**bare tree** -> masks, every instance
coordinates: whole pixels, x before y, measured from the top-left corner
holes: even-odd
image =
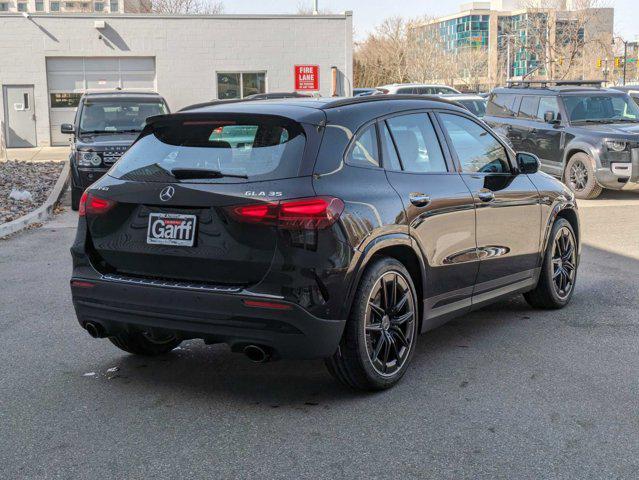
[[[529,58],[536,61],[538,70],[525,72],[531,77],[542,77],[558,79],[581,78],[592,74],[595,63],[589,58],[593,52],[597,54],[608,51],[611,42],[610,29],[606,23],[604,7],[606,0],[573,0],[571,11],[557,8],[557,0],[526,0],[523,6],[529,9],[515,30],[506,34],[512,33],[514,51],[523,52]]]
[[[311,1],[304,1],[300,0],[298,3],[297,12],[298,15],[311,15],[315,14],[314,8]],[[334,13],[329,9],[324,8],[320,8],[317,13],[321,15],[326,15]]]
[[[146,13],[171,14],[194,14],[215,15],[224,13],[224,6],[223,2],[214,0],[142,0],[140,11]]]

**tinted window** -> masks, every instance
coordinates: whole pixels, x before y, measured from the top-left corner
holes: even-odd
[[[504,117],[510,117],[514,116],[513,107],[514,101],[516,96],[513,94],[503,94],[492,94],[488,102],[487,109],[487,115],[497,116]]]
[[[401,170],[401,166],[394,143],[391,135],[388,129],[386,122],[382,122],[381,127],[382,125],[383,151],[383,155],[384,165],[386,169],[391,170]]]
[[[409,172],[423,173],[446,172],[447,168],[440,145],[430,119],[427,114],[412,114],[390,118],[387,122],[399,154],[403,169]]]
[[[617,120],[639,120],[639,110],[636,105],[630,97],[623,95],[572,95],[564,97],[564,104],[571,121],[582,121],[587,120],[594,121],[611,122]]]
[[[544,117],[546,112],[553,112],[553,119],[560,119],[560,112],[557,97],[541,97],[539,104],[537,115],[537,119],[544,121]]]
[[[434,93],[439,94],[453,94],[458,93],[454,90],[449,88],[443,87],[438,87],[434,89]]]
[[[483,118],[486,114],[486,102],[483,100],[462,100],[459,102],[472,113],[478,117]]]
[[[93,132],[97,133],[127,131],[142,131],[148,117],[167,113],[166,107],[163,103],[156,100],[147,102],[139,101],[124,101],[120,100],[108,101],[95,101],[87,100],[84,104],[81,115],[80,124],[81,133]]]
[[[360,133],[351,147],[347,157],[347,162],[352,165],[367,166],[379,166],[379,161],[377,137],[376,128],[374,124],[373,124]]]
[[[505,148],[485,129],[471,120],[460,116],[448,114],[441,114],[443,125],[451,140],[453,148],[461,164],[463,172],[472,173],[506,173],[510,171]]]
[[[535,96],[527,95],[529,96],[523,96],[521,102],[519,110],[519,117],[529,119],[533,119],[537,118],[537,115],[539,103],[539,97]]]
[[[249,181],[276,179],[296,176],[304,153],[305,139],[301,126],[293,122],[286,125],[275,119],[261,122],[225,119],[221,120],[179,120],[168,117],[154,125],[151,130],[135,143],[108,174],[120,178],[139,181],[158,182],[176,181],[171,171],[178,169],[213,170],[229,175],[247,176]],[[239,181],[245,180],[226,177],[218,179],[196,179],[187,181],[201,183]]]
[[[404,88],[399,88],[397,91],[398,94],[411,94],[415,92],[415,89],[411,87],[407,88],[406,87]]]

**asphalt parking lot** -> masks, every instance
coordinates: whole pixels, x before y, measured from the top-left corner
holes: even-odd
[[[474,313],[420,337],[412,367],[398,387],[379,394],[357,394],[333,382],[320,361],[284,362],[256,365],[224,348],[191,341],[166,357],[151,360],[125,355],[106,341],[93,340],[76,324],[68,287],[71,265],[68,250],[75,232],[75,215],[68,210],[43,226],[0,242],[0,477],[9,479],[190,478],[423,478],[587,479],[638,478],[639,470],[639,194],[606,194],[599,200],[580,203],[584,249],[575,298],[565,311],[533,311],[518,297]]]

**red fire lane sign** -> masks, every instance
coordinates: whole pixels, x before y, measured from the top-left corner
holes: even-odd
[[[295,91],[319,91],[319,65],[295,65]]]

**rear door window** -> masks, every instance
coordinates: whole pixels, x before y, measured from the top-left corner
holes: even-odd
[[[537,115],[539,103],[539,97],[534,95],[527,95],[522,97],[521,103],[519,108],[519,112],[518,116],[525,119],[537,119]]]
[[[492,94],[488,102],[487,109],[487,115],[502,117],[513,117],[515,114],[513,110],[513,106],[517,95],[511,94],[496,93],[498,94]]]
[[[254,117],[250,120],[225,118],[221,119],[172,119],[160,120],[146,130],[142,136],[115,165],[109,174],[115,177],[139,181],[162,182],[181,180],[194,183],[240,181],[255,181],[288,178],[298,174],[304,152],[306,141],[302,126],[294,122],[283,122],[277,118],[265,117],[264,121],[256,121]],[[209,172],[208,179],[205,175],[184,177],[184,170],[191,170]]]
[[[420,113],[393,117],[387,120],[388,127],[398,151],[400,160],[404,171],[418,173],[436,173],[447,172],[447,166],[437,136],[430,119],[426,113]]]
[[[347,163],[351,165],[357,166],[380,167],[376,126],[377,125],[373,124],[363,130],[356,138],[356,139],[351,146],[347,156]]]

